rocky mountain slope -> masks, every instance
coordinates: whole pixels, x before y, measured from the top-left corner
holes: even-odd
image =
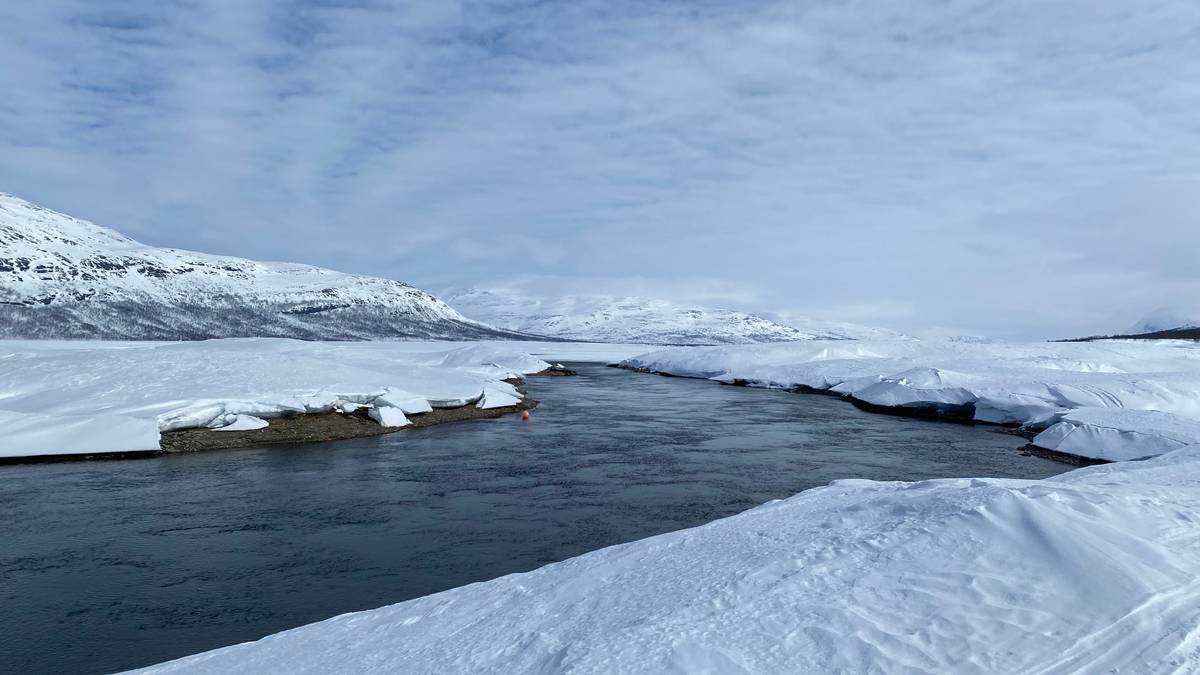
[[[400,281],[347,274],[308,265],[263,262],[146,246],[115,231],[32,204],[0,192],[0,338],[197,339],[220,337],[272,336],[314,339],[420,338],[425,339],[520,339],[524,336],[469,320],[434,296]]]

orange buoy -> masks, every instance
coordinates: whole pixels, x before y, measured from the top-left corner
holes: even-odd
[[[521,418],[523,422],[528,422],[530,418],[530,413],[526,410],[527,411],[522,411]]]

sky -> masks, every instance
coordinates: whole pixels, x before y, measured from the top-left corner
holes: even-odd
[[[992,0],[667,2],[662,0],[488,1],[44,0],[0,3],[0,190],[111,227],[147,243],[262,259],[294,261],[401,279],[425,288],[516,286],[533,293],[633,294],[758,312],[782,320],[802,316],[879,325],[913,333],[1049,338],[1119,332],[1158,307],[1200,307],[1200,4],[1192,0]]]

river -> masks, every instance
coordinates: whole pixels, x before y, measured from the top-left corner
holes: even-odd
[[[539,566],[594,549],[703,523],[840,478],[903,480],[967,476],[1042,478],[1070,468],[1015,452],[1023,440],[997,430],[866,413],[831,397],[716,385],[710,382],[639,374],[590,364],[572,364],[579,377],[530,378],[530,395],[542,402],[527,424],[514,417],[445,425],[344,442],[168,456],[150,459],[0,466],[0,627],[0,673],[111,673],[261,636],[349,611],[368,609]]]

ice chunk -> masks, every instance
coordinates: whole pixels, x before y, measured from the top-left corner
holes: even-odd
[[[376,407],[369,410],[368,415],[383,427],[396,428],[407,426],[411,423],[400,408],[392,407]]]
[[[1133,460],[1156,456],[1191,445],[1200,444],[1200,420],[1184,418],[1165,412],[1116,408],[1084,408],[1070,411],[1062,415],[1058,422],[1035,437],[1032,443],[1039,447],[1078,456],[1110,461]]]
[[[402,390],[392,389],[375,400],[375,405],[397,408],[408,414],[417,414],[429,412],[433,409],[428,400],[424,397]]]
[[[234,420],[225,426],[214,429],[216,431],[228,432],[229,431],[245,431],[266,428],[269,424],[267,420],[257,417],[249,415],[240,414],[234,416]]]
[[[489,386],[484,388],[483,394],[476,406],[482,409],[487,409],[512,406],[519,404],[522,399],[521,395],[511,387],[504,389],[494,386]]]

